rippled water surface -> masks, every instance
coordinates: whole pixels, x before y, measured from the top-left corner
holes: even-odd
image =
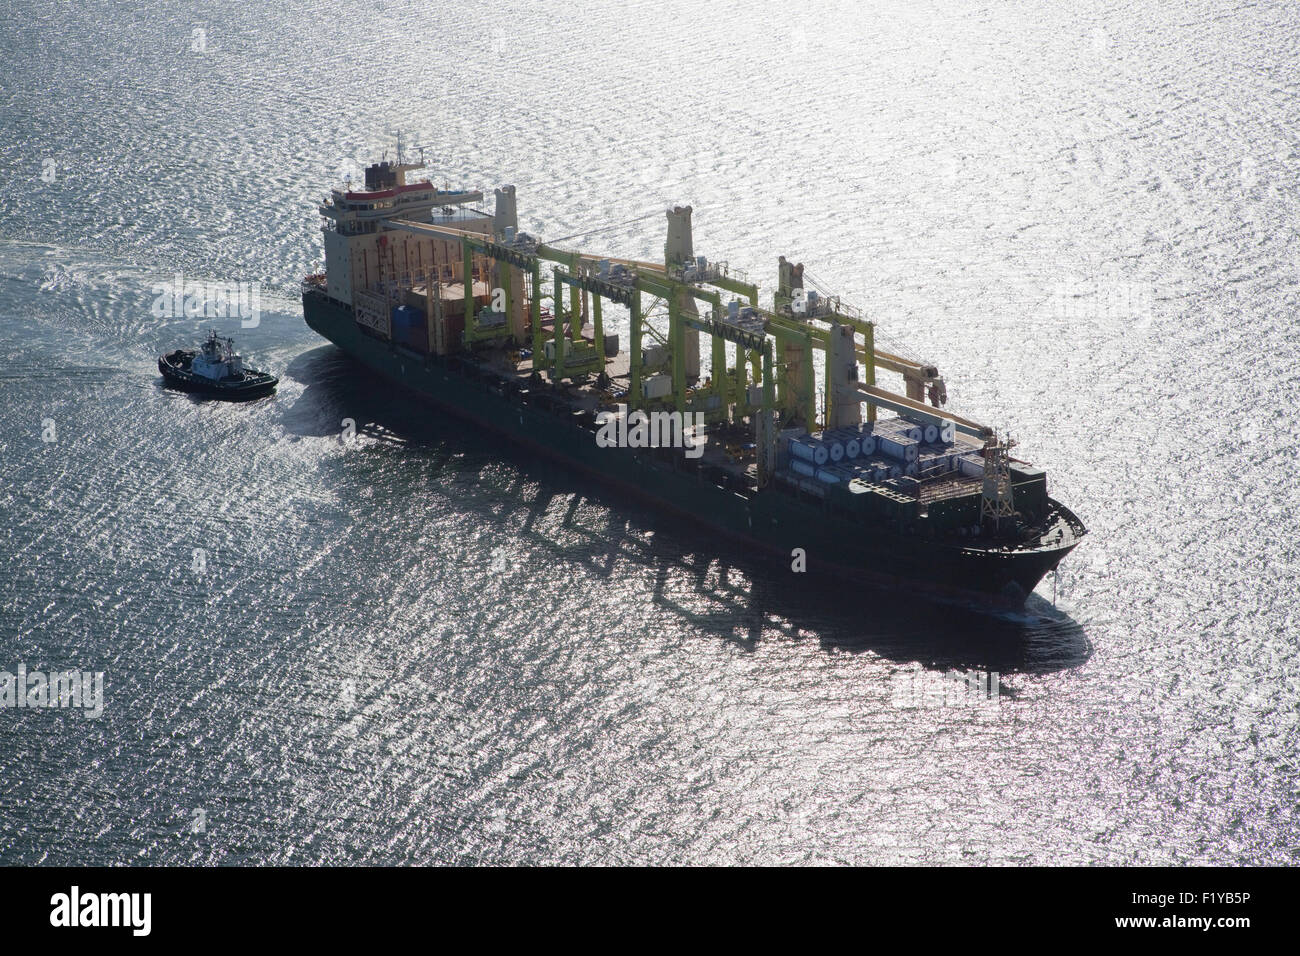
[[[1293,3],[1131,2],[492,3],[15,3],[0,24],[0,668],[103,670],[105,714],[0,710],[0,863],[852,862],[857,863],[1293,863],[1297,856],[1297,350],[1300,8]],[[693,202],[697,250],[746,270],[770,292],[782,253],[871,313],[885,342],[939,365],[957,411],[1007,428],[1093,532],[1063,566],[1055,607],[1049,578],[1021,616],[994,617],[890,594],[791,581],[791,575],[392,396],[304,326],[295,285],[322,260],[317,204],[327,189],[399,130],[424,149],[438,182],[518,185],[521,226],[554,238]],[[262,324],[219,323],[253,360],[283,373],[276,398],[244,406],[203,403],[159,389],[154,356],[197,338],[201,320],[152,316],[153,284],[179,272],[190,278],[262,282]],[[900,699],[899,690],[957,668],[1000,673],[996,708]],[[629,257],[662,255],[662,223],[656,217],[581,241]],[[358,422],[356,442],[339,440],[342,419]]]

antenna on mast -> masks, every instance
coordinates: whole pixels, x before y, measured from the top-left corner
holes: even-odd
[[[420,160],[419,164],[421,167],[425,166],[425,152],[426,148],[433,148],[433,144],[414,144],[409,148],[419,150]]]

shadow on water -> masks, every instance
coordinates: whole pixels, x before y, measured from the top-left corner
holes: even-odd
[[[750,650],[775,632],[796,639],[816,639],[825,650],[846,653],[868,652],[901,663],[916,663],[933,670],[964,669],[1041,673],[1078,667],[1093,650],[1080,624],[1035,594],[1019,612],[994,612],[982,607],[934,601],[888,589],[838,582],[812,573],[795,576],[771,559],[760,559],[742,545],[647,506],[559,463],[489,436],[464,421],[406,397],[329,345],[297,357],[286,373],[306,386],[300,399],[284,411],[283,424],[290,433],[314,438],[338,435],[342,418],[354,418],[358,432],[398,444],[455,481],[457,501],[488,524],[504,527],[568,564],[584,566],[597,577],[611,578],[617,566],[635,565],[654,578],[654,602],[702,632]],[[562,525],[570,541],[560,543],[537,526],[558,502],[566,502]],[[583,503],[599,504],[604,523],[594,527],[580,523]],[[497,466],[509,463],[512,475],[503,479]]]

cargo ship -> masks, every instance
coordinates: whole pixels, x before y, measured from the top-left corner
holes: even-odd
[[[399,149],[395,160],[383,158],[364,169],[364,188],[333,188],[321,205],[325,269],[301,283],[305,323],[386,383],[724,536],[747,543],[779,574],[824,573],[932,595],[1017,608],[1086,534],[1080,519],[1048,494],[1045,471],[1011,457],[1012,443],[980,423],[947,410],[947,388],[936,366],[876,348],[874,321],[815,283],[801,265],[778,256],[775,289],[765,305],[748,276],[694,250],[691,206],[668,207],[663,261],[639,261],[561,246],[519,229],[515,187],[493,188],[490,212],[485,191],[435,186]],[[885,375],[901,377],[901,392],[877,381]]]

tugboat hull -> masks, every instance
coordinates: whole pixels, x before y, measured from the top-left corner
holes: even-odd
[[[249,400],[271,394],[278,384],[278,378],[265,372],[249,369],[238,379],[230,378],[215,380],[194,374],[188,367],[196,353],[183,350],[178,350],[158,358],[158,367],[168,387],[218,399],[233,401]]]

